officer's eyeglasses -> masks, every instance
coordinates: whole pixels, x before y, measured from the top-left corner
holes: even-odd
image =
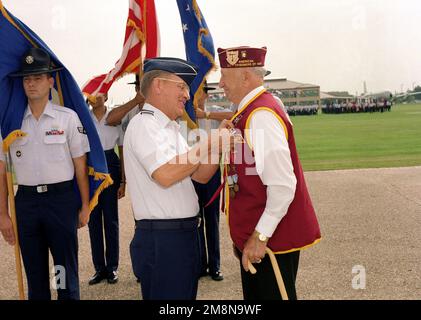
[[[167,81],[173,82],[177,84],[177,86],[181,91],[185,91],[185,90],[189,91],[189,86],[183,81],[179,81],[171,79],[158,77],[156,79]]]

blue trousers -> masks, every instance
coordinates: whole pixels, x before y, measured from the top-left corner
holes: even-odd
[[[89,231],[93,264],[96,271],[104,273],[108,272],[117,271],[119,260],[119,230],[118,207],[118,196],[117,194],[121,179],[120,170],[120,161],[113,149],[105,152],[106,159],[109,172],[114,182],[111,186],[103,190],[99,197],[97,205],[91,214],[89,224]],[[104,234],[105,236],[105,249],[104,246]]]
[[[200,260],[198,233],[198,217],[193,218],[160,220],[141,220],[136,222],[136,228],[134,236],[130,246],[130,251],[133,269],[136,276],[140,279],[142,296],[144,300],[192,300],[196,299],[199,275]]]
[[[199,229],[200,244],[201,252],[201,273],[205,272],[208,268],[210,275],[220,270],[220,252],[219,229],[219,219],[220,213],[219,209],[220,197],[218,196],[211,205],[205,208],[206,205],[220,185],[220,172],[219,169],[207,184],[201,184],[194,182],[195,189],[198,196],[201,216],[203,221]]]
[[[51,253],[55,266],[61,266],[65,273],[65,283],[60,282],[63,272],[57,271],[57,284],[58,300],[76,299],[80,299],[78,269],[78,240],[77,235],[79,200],[73,187],[73,183],[69,181],[69,187],[64,190],[40,193],[25,191],[19,188],[15,199],[18,230],[21,251],[27,278],[28,290],[28,299],[33,300],[51,300],[50,281],[49,250]]]

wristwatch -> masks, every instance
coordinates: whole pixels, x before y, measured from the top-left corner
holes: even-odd
[[[269,239],[268,237],[260,233],[258,233],[258,239],[263,242],[267,242]]]
[[[210,111],[206,111],[205,116],[208,121],[210,115]]]

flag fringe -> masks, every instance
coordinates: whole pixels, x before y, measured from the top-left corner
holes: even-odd
[[[28,134],[20,130],[13,130],[3,141],[3,152],[6,153],[8,152],[10,147],[14,142],[16,140],[26,136]]]
[[[89,206],[90,211],[92,211],[98,203],[98,200],[99,196],[102,192],[102,191],[114,183],[110,175],[110,174],[99,173],[95,171],[93,167],[88,167],[88,172],[89,176],[93,176],[95,181],[100,180],[104,180],[96,190],[93,196],[90,201]]]
[[[204,28],[200,28],[198,33],[197,46],[198,50],[201,54],[207,58],[212,65],[212,68],[206,73],[193,98],[193,105],[195,112],[197,108],[197,102],[200,97],[203,93],[204,84],[208,75],[215,67],[215,62],[214,58],[210,52],[202,45],[202,35],[207,36],[210,32]],[[199,22],[202,18],[201,13],[196,0],[193,0],[192,2],[194,9],[196,18]],[[187,116],[190,121],[194,123],[188,115]],[[197,128],[197,123],[195,127],[192,128]]]
[[[136,35],[140,41],[144,42],[146,40],[146,36],[145,35],[141,30],[137,24],[132,19],[128,19],[127,24],[128,27],[133,27],[135,30]]]
[[[206,78],[210,72],[215,69],[215,62],[213,57],[211,53],[207,49],[203,47],[201,37],[209,34],[208,30],[204,28],[200,28],[198,33],[197,46],[198,51],[205,57],[207,58],[212,65],[212,68],[206,73],[196,91],[193,98],[192,105],[193,103],[194,112],[196,112],[197,106],[197,102],[200,97],[203,93],[203,89]],[[183,113],[182,119],[187,122],[189,128],[194,129],[198,128],[198,120],[196,116],[196,121],[193,121],[185,109]],[[192,1],[195,17],[200,23],[202,16],[196,0]]]

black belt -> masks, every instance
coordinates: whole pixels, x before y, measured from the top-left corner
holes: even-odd
[[[114,149],[108,149],[110,150],[106,150],[103,152],[107,155],[116,154]]]
[[[73,189],[73,180],[69,180],[71,181],[66,181],[58,183],[33,186],[18,185],[18,191],[23,193],[32,194],[38,194],[54,192],[59,192],[68,191]]]
[[[197,216],[193,217],[176,219],[149,219],[135,220],[136,228],[147,230],[170,230],[191,229],[200,227],[200,222],[201,218]]]

